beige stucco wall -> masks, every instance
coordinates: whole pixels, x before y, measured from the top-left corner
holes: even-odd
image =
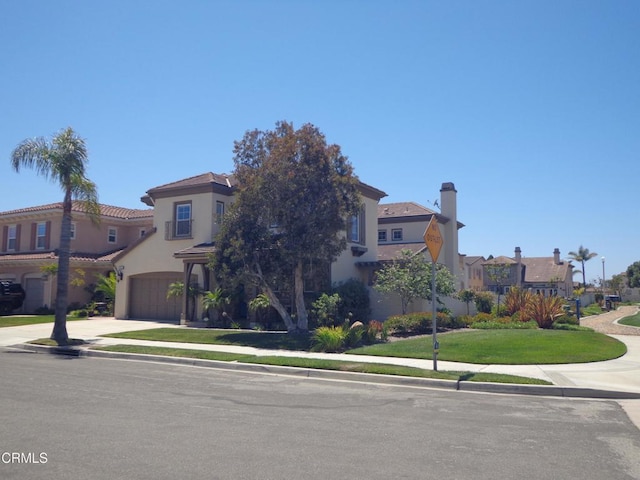
[[[352,278],[367,281],[362,277],[363,273],[361,269],[356,266],[356,262],[375,262],[377,259],[377,206],[378,202],[374,199],[363,197],[363,201],[365,210],[365,243],[356,245],[366,247],[367,251],[361,256],[354,256],[350,247],[356,244],[347,241],[347,248],[331,266],[331,278],[332,284],[346,281]]]
[[[181,275],[185,272],[183,260],[174,258],[174,253],[201,243],[210,242],[214,231],[215,215],[215,199],[213,193],[204,193],[191,195],[157,199],[154,208],[154,225],[158,230],[147,237],[114,263],[117,270],[124,267],[122,280],[117,283],[116,292],[116,303],[114,311],[115,318],[127,318],[128,314],[129,297],[131,278],[136,276],[153,272],[174,272]],[[174,220],[174,213],[175,203],[190,202],[192,219],[192,238],[165,240],[165,224]],[[198,282],[203,282],[197,268],[193,273]]]

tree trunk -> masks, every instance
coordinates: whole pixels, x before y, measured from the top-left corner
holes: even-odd
[[[57,284],[55,306],[55,320],[51,338],[56,341],[58,345],[67,345],[69,340],[66,325],[66,320],[68,301],[68,288],[70,272],[70,249],[71,217],[71,190],[67,188],[63,204],[63,214],[61,227],[60,242],[58,253],[58,261]]]
[[[300,259],[295,267],[294,276],[295,302],[296,306],[297,320],[297,329],[303,331],[308,331],[308,316],[304,300],[304,290],[303,267],[303,263]]]
[[[271,305],[277,312],[283,320],[288,332],[295,331],[296,327],[293,323],[290,314],[286,310],[276,295],[266,283],[262,282],[261,286],[262,290],[269,299]]]

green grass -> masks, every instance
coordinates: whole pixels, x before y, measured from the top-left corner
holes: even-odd
[[[28,343],[39,345],[50,346],[58,346],[58,344],[55,340],[48,338],[37,339],[29,342]],[[78,346],[86,344],[85,340],[81,339],[77,339],[69,338],[68,343],[64,346]]]
[[[0,328],[6,327],[21,326],[26,325],[48,323],[53,323],[55,319],[55,315],[35,315],[31,316],[0,316]],[[82,320],[86,320],[86,317],[79,318],[73,317],[67,317],[67,321]]]
[[[278,349],[304,351],[308,351],[310,347],[310,334],[294,335],[283,332],[261,332],[235,331],[216,329],[172,328],[158,328],[154,329],[126,332],[104,335],[106,337],[158,341],[189,343],[247,346],[266,349]]]
[[[557,364],[593,362],[617,358],[626,353],[626,345],[612,338],[592,331],[538,330],[484,330],[455,332],[439,336],[440,347],[439,360],[481,364]],[[175,328],[160,328],[104,335],[110,337],[157,341],[248,346],[264,349],[277,349],[309,351],[309,335],[291,335],[286,333],[250,332],[208,329]],[[352,350],[346,353],[411,358],[432,359],[431,337],[427,336],[373,345]]]
[[[510,365],[531,364],[556,364],[593,362],[617,358],[626,353],[626,346],[621,342],[605,335],[591,331],[537,330],[482,330],[484,331],[456,332],[438,336],[440,347],[439,360],[481,364],[506,364]],[[433,355],[432,350],[432,338],[428,336],[369,346],[352,350],[346,353],[357,354],[431,359]]]
[[[177,349],[161,347],[126,345],[113,345],[115,346],[95,347],[95,350],[169,356],[231,362],[239,362],[255,364],[298,367],[304,368],[392,375],[397,375],[414,377],[483,382],[547,385],[551,384],[543,380],[509,375],[467,372],[435,371],[421,369],[417,368],[384,364],[357,362],[350,362],[335,360],[270,356],[259,356],[208,351],[187,349]]]
[[[635,315],[627,317],[624,318],[619,321],[620,324],[630,326],[640,327],[640,312],[639,312],[635,314]]]

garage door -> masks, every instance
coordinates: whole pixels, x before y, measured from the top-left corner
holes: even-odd
[[[129,318],[136,319],[171,320],[179,321],[181,310],[181,297],[172,297],[167,299],[166,295],[170,284],[174,282],[181,281],[181,275],[173,273],[159,273],[157,274],[147,274],[143,276],[130,278],[129,313]]]
[[[23,311],[30,314],[35,313],[35,310],[43,306],[44,298],[44,281],[40,278],[26,278],[24,287],[26,295],[23,307]]]

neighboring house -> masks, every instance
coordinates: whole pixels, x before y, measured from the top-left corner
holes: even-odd
[[[484,277],[484,269],[483,264],[486,260],[486,258],[482,256],[464,256],[463,264],[464,264],[463,282],[462,289],[468,289],[476,292],[485,290]]]
[[[222,217],[229,205],[234,201],[235,183],[234,177],[210,172],[149,189],[141,201],[154,208],[153,229],[143,240],[115,256],[113,260],[115,269],[123,274],[117,285],[117,298],[115,312],[116,318],[145,318],[171,320],[186,323],[188,313],[193,306],[187,296],[180,298],[166,298],[170,283],[180,281],[187,285],[196,284],[203,290],[213,290],[213,278],[207,267],[209,255],[214,249],[213,238],[217,234]],[[364,203],[361,213],[351,220],[348,233],[348,249],[328,268],[329,284],[356,278],[366,280],[366,270],[359,267],[358,262],[376,262],[376,222],[369,220],[374,218],[378,202],[386,193],[360,182],[359,187]],[[203,316],[200,305],[196,305],[196,319]],[[250,301],[250,297],[244,299],[243,305]]]
[[[512,287],[516,286],[544,296],[552,296],[571,297],[573,293],[573,266],[570,262],[561,260],[559,248],[555,249],[552,257],[522,257],[520,248],[516,246],[514,258],[502,256],[488,260],[483,263],[484,273],[485,290],[503,294],[509,291]]]
[[[378,233],[377,252],[378,268],[383,265],[399,257],[401,251],[406,249],[416,253],[424,254],[428,260],[432,260],[425,244],[424,235],[427,227],[432,217],[437,219],[443,241],[437,262],[446,266],[457,279],[456,288],[464,288],[464,257],[458,253],[458,230],[465,226],[457,220],[457,192],[453,183],[445,181],[442,185],[440,192],[440,213],[413,202],[406,202],[383,204],[378,205]],[[394,302],[372,290],[372,308],[374,312],[374,317],[382,320],[391,314],[399,313],[400,309],[399,302]],[[420,311],[429,310],[427,301],[416,301],[411,307],[413,311]]]
[[[61,202],[4,212],[0,212],[0,279],[21,283],[26,292],[25,302],[20,312],[31,313],[43,306],[52,307],[55,301],[56,281],[55,275],[46,274],[40,269],[58,263],[57,250],[59,244],[63,210]],[[101,224],[96,227],[84,212],[80,203],[73,201],[72,216],[70,278],[87,286],[95,282],[95,274],[105,274],[112,270],[111,260],[113,255],[143,236],[152,227],[152,210],[130,209],[105,205],[100,205]],[[91,296],[82,285],[72,286],[69,290],[69,303],[87,303]]]

